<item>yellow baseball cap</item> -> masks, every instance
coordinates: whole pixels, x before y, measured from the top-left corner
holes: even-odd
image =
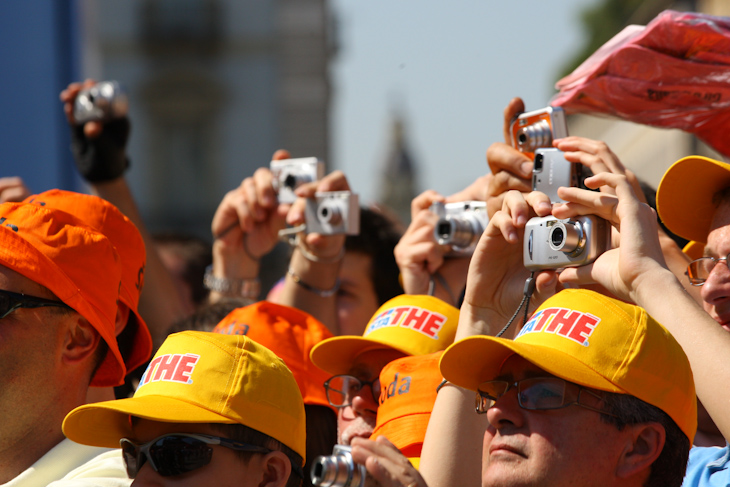
[[[360,354],[374,350],[396,350],[408,355],[423,355],[443,350],[453,342],[458,322],[459,310],[439,299],[432,296],[420,295],[401,295],[387,301],[378,309],[369,322],[362,337],[356,336],[342,336],[330,338],[319,343],[311,351],[312,362],[318,367],[333,375],[346,374]]]
[[[705,245],[701,243],[694,241],[689,241],[682,250],[683,253],[688,256],[691,260],[695,260],[703,257],[704,253],[704,249]]]
[[[381,435],[386,437],[412,462],[419,459],[428,424],[437,394],[437,389],[442,379],[438,363],[444,351],[439,351],[428,355],[408,356],[392,361],[383,368],[380,374],[381,392],[375,427],[370,439],[375,439]]]
[[[717,192],[730,187],[730,164],[699,156],[688,156],[677,161],[667,170],[659,184],[656,197],[657,211],[663,223],[674,233],[686,239],[702,243],[706,243],[713,216],[717,206],[713,201],[714,196]]]
[[[560,292],[544,302],[522,329],[514,340],[482,336],[474,336],[455,343],[444,352],[440,362],[440,368],[444,378],[459,386],[475,390],[481,382],[494,379],[499,373],[503,364],[511,355],[516,354],[553,375],[583,386],[600,390],[631,395],[659,408],[669,415],[692,442],[697,426],[697,413],[694,382],[689,362],[682,348],[667,330],[647,314],[644,309],[584,289],[568,289]]]
[[[164,342],[144,373],[134,397],[85,405],[72,410],[63,421],[63,432],[70,440],[83,444],[117,449],[120,438],[133,436],[130,420],[130,415],[159,422],[243,424],[280,441],[305,458],[306,427],[303,401],[294,377],[281,359],[268,349],[245,336],[195,331],[187,331],[170,335]]]

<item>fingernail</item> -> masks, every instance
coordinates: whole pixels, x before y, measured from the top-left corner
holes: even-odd
[[[516,220],[516,224],[519,226],[523,226],[525,225],[527,220],[525,216],[523,215],[519,215]]]
[[[508,233],[508,240],[509,242],[513,242],[517,241],[518,237],[516,232],[515,231],[511,231],[509,232]]]
[[[522,163],[521,168],[523,174],[528,174],[528,175],[532,173],[532,163],[527,162],[523,162],[525,163]]]
[[[538,204],[538,206],[537,210],[541,212],[550,212],[552,209],[552,207],[550,203],[544,202],[542,202]]]

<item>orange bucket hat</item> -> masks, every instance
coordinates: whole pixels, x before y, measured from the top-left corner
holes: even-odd
[[[105,200],[96,196],[54,189],[26,198],[25,202],[60,210],[71,214],[93,229],[107,237],[111,242],[120,257],[122,269],[119,299],[131,312],[134,319],[128,321],[127,327],[122,333],[130,333],[132,346],[124,358],[127,370],[132,371],[146,362],[152,354],[153,345],[149,330],[138,310],[139,297],[143,287],[146,258],[145,244],[137,227],[113,205]]]
[[[680,345],[668,331],[641,308],[584,289],[566,289],[548,299],[539,307],[514,340],[476,335],[459,341],[446,350],[441,359],[440,368],[445,379],[459,386],[474,390],[484,381],[493,380],[500,372],[502,365],[511,355],[516,354],[551,374],[576,384],[604,391],[631,395],[665,411],[692,442],[697,428],[697,411],[694,382],[689,362]]]
[[[272,303],[267,301],[263,301],[233,310],[214,328],[213,332],[232,335],[245,335],[276,353],[292,372],[298,384],[305,404],[330,407],[323,384],[330,377],[327,373],[314,366],[309,357],[312,347],[323,340],[333,336],[325,326],[310,315],[297,309]]]
[[[68,213],[23,203],[5,203],[0,206],[0,264],[47,288],[61,300],[89,321],[109,347],[109,351],[90,383],[95,386],[115,386],[121,384],[126,373],[125,366],[118,347],[115,332],[115,322],[121,270],[118,256],[109,240],[101,234],[96,232]]]
[[[380,374],[381,392],[375,427],[370,439],[375,439],[381,435],[386,437],[407,457],[413,462],[415,458],[420,458],[421,450],[434,403],[437,396],[437,389],[442,379],[438,363],[444,351],[440,351],[431,354],[418,356],[408,356],[392,361],[383,368]]]
[[[406,355],[423,355],[443,350],[453,342],[458,324],[459,310],[435,297],[424,295],[400,295],[384,303],[375,313],[366,327],[363,336],[340,336],[331,338],[318,344],[312,349],[311,358],[315,365],[333,375],[346,374],[360,354],[374,350],[392,349],[402,352]]]
[[[265,347],[244,336],[195,331],[187,331],[170,335],[161,346],[142,377],[134,397],[85,405],[72,410],[64,419],[63,432],[71,440],[82,444],[118,449],[120,438],[133,437],[130,416],[171,423],[207,423],[242,424],[274,438],[306,458],[306,432],[304,406],[296,381],[282,360]]]

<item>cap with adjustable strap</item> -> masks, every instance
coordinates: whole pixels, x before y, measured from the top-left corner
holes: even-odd
[[[304,408],[301,395],[294,377],[281,359],[268,349],[245,336],[195,331],[186,331],[170,335],[161,346],[142,377],[134,397],[85,405],[75,409],[66,416],[63,425],[64,434],[73,441],[88,445],[115,448],[122,437],[133,437],[130,416],[163,422],[242,424],[274,438],[305,458],[306,433]]]
[[[483,336],[469,337],[454,344],[445,351],[441,359],[440,368],[445,379],[459,386],[475,390],[481,382],[496,379],[504,362],[515,353],[551,374],[571,382],[594,389],[631,395],[662,410],[670,416],[692,442],[697,426],[697,414],[694,382],[689,362],[684,352],[672,335],[641,308],[586,290],[568,289],[560,292],[544,302],[525,325],[514,340]]]
[[[362,337],[356,336],[339,336],[325,340],[314,347],[311,353],[312,362],[318,367],[333,375],[348,373],[355,360],[360,354],[374,350],[397,350],[406,355],[423,355],[443,350],[453,342],[458,322],[459,310],[435,297],[423,295],[400,295],[388,301],[379,308],[369,322]]]

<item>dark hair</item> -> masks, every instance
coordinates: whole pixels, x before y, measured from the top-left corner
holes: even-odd
[[[629,425],[654,422],[659,424],[664,428],[666,435],[665,444],[659,456],[651,466],[651,471],[644,487],[679,487],[682,483],[685,473],[690,447],[690,440],[669,415],[660,409],[628,394],[623,394],[603,392],[604,409],[615,416],[601,414],[601,419],[606,423],[615,425],[618,430],[622,430],[624,426]]]
[[[334,411],[330,407],[317,405],[309,405],[305,404],[306,426],[306,458],[304,470],[306,478],[304,485],[310,485],[308,474],[311,470],[312,463],[319,455],[328,456],[332,454],[333,448],[337,441],[337,417]]]
[[[157,248],[168,250],[185,263],[180,276],[189,286],[191,290],[191,297],[195,305],[200,305],[207,297],[210,292],[202,285],[206,267],[212,264],[212,246],[207,242],[195,236],[172,233],[161,233],[153,236],[154,243]]]
[[[269,436],[254,429],[238,423],[234,424],[210,423],[213,428],[220,432],[221,436],[242,442],[265,447],[271,450],[275,450],[283,452],[289,459],[292,466],[292,470],[286,485],[286,487],[301,487],[305,476],[301,467],[303,459],[300,455],[290,448],[279,441]],[[246,463],[256,453],[241,451],[234,452]]]
[[[187,330],[205,331],[209,332],[232,311],[237,308],[244,307],[254,303],[255,301],[245,298],[223,298],[215,302],[201,305],[194,313],[175,322],[167,329],[167,335]]]
[[[361,208],[360,217],[360,234],[346,237],[345,249],[348,251],[359,252],[372,257],[370,274],[379,304],[381,305],[390,299],[403,293],[399,283],[399,269],[394,256],[394,248],[400,239],[401,234],[396,223],[385,216],[382,212],[368,208]]]

